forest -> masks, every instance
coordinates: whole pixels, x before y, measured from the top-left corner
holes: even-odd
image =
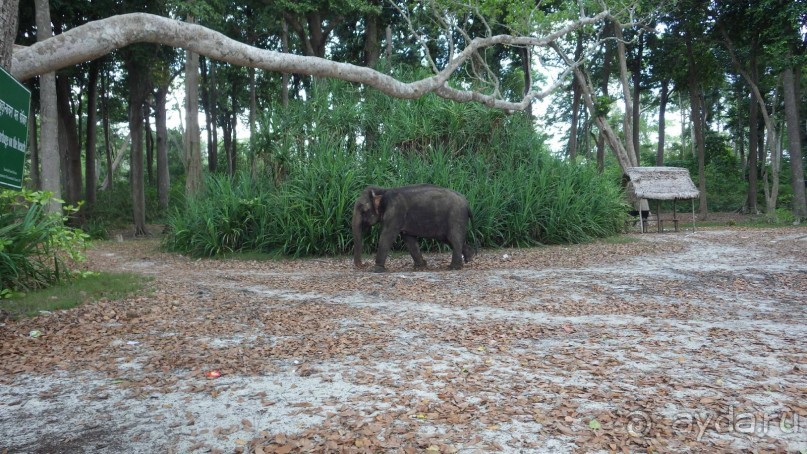
[[[640,166],[687,167],[701,193],[696,212],[703,221],[713,212],[744,212],[773,223],[798,223],[807,217],[803,158],[807,116],[802,77],[807,49],[807,4],[804,0],[716,1],[557,1],[497,0],[404,2],[392,0],[96,1],[4,1],[0,16],[4,20],[1,64],[32,92],[25,189],[0,194],[0,255],[22,257],[46,236],[76,254],[87,239],[107,237],[112,229],[133,225],[135,235],[150,235],[149,225],[166,224],[165,248],[203,256],[250,249],[294,256],[343,254],[351,249],[350,214],[354,197],[368,184],[388,186],[425,182],[450,187],[466,194],[476,213],[471,233],[477,246],[496,247],[583,242],[620,232],[627,208],[620,184],[625,168]],[[18,287],[35,287],[59,274],[50,269],[34,271]],[[15,275],[24,266],[8,258],[3,276]]]

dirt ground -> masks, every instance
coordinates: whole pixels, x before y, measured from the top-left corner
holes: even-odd
[[[119,301],[102,301],[25,320],[0,324],[0,453],[296,452],[628,452],[807,451],[807,227],[773,229],[723,228],[660,234],[628,234],[629,242],[482,251],[464,271],[448,271],[449,254],[426,255],[431,269],[413,273],[409,256],[392,257],[386,275],[354,270],[349,257],[287,261],[198,260],[159,251],[157,239],[98,242],[90,252],[90,269],[132,271],[151,277],[149,293]]]

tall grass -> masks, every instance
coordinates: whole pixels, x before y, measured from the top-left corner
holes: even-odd
[[[233,251],[257,250],[295,256],[344,254],[352,249],[351,215],[354,200],[366,185],[395,186],[425,182],[455,189],[467,196],[474,214],[470,235],[478,246],[529,246],[539,244],[581,242],[618,233],[625,211],[617,185],[590,166],[573,164],[551,157],[525,115],[510,115],[475,104],[456,104],[430,95],[415,101],[395,101],[371,91],[365,93],[345,82],[333,82],[328,88],[318,85],[315,100],[291,105],[282,119],[275,114],[264,121],[264,133],[260,141],[263,171],[257,181],[242,173],[233,178],[218,176],[209,177],[206,192],[190,200],[169,219],[170,232],[164,244],[169,248],[207,257]],[[376,248],[376,235],[366,241],[368,248]],[[361,143],[369,130],[373,138],[372,143]]]

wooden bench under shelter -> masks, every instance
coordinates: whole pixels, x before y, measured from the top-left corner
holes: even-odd
[[[626,192],[629,199],[642,207],[651,200],[656,200],[656,213],[658,233],[664,232],[664,224],[669,223],[673,224],[675,232],[679,231],[679,220],[677,216],[676,204],[677,200],[692,199],[692,213],[693,231],[695,227],[694,199],[700,196],[699,191],[691,180],[688,169],[676,167],[633,167],[626,170],[627,183]],[[673,207],[672,218],[664,218],[661,213],[660,206],[662,200],[673,200]],[[647,231],[645,216],[639,216],[642,233]]]

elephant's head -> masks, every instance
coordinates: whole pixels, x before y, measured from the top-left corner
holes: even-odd
[[[354,204],[352,223],[352,227],[354,247],[354,265],[358,267],[364,267],[361,259],[362,247],[362,236],[372,225],[376,224],[382,220],[381,201],[386,189],[375,186],[367,186]]]

